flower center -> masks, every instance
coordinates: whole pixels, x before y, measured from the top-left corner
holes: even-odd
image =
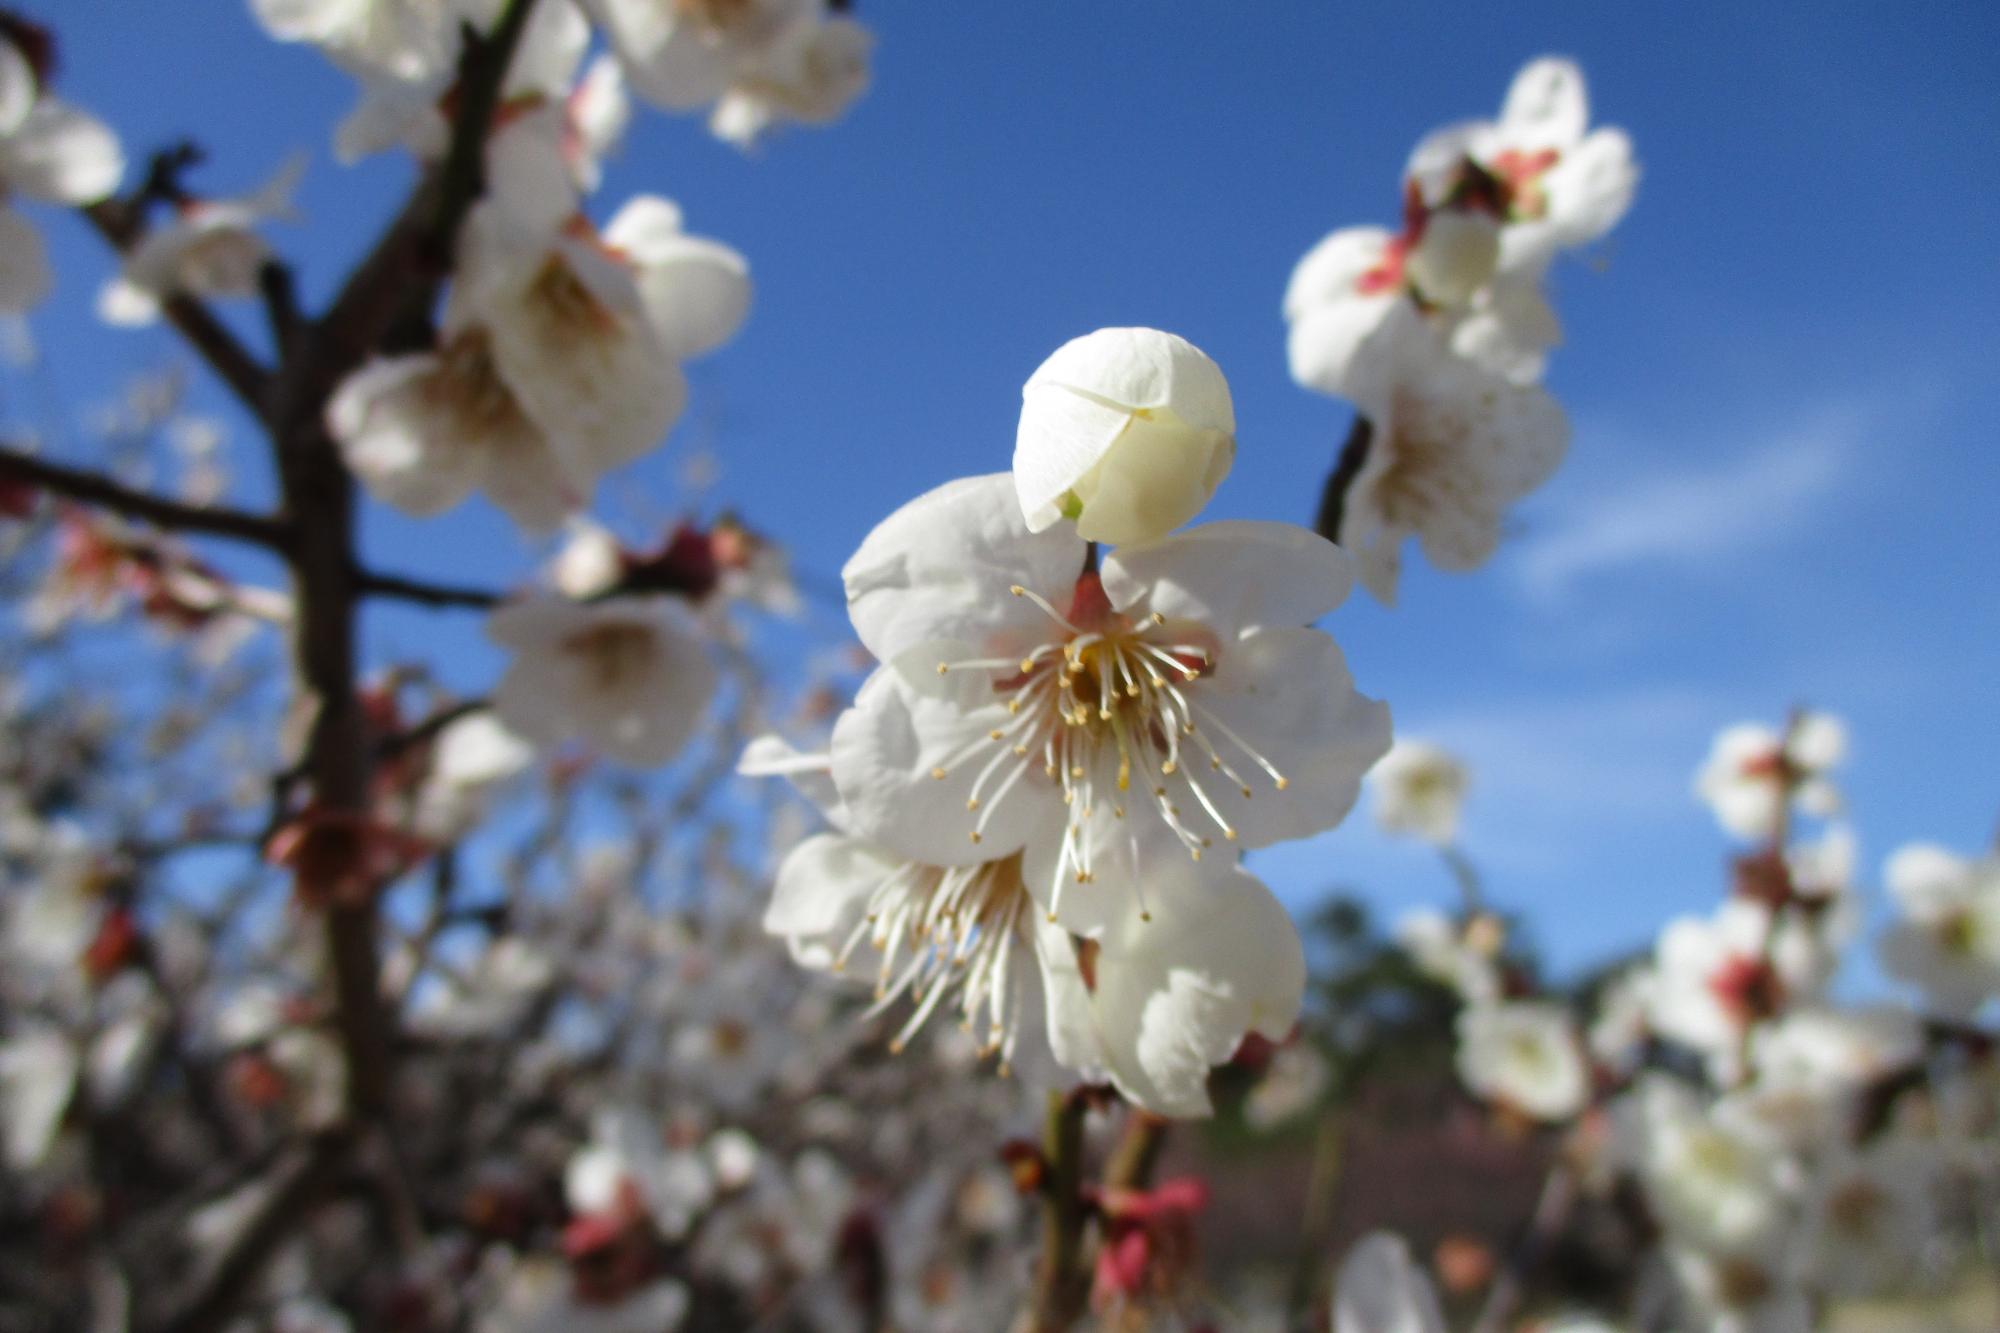
[[[933,768],[931,777],[942,781],[963,764],[981,763],[967,798],[967,811],[976,817],[968,836],[977,844],[994,812],[1031,772],[1057,784],[1071,813],[1056,874],[1056,899],[1065,882],[1091,883],[1095,859],[1087,827],[1101,804],[1122,821],[1136,789],[1195,859],[1212,843],[1211,829],[1230,842],[1239,836],[1223,805],[1254,796],[1244,771],[1260,770],[1278,791],[1289,786],[1286,776],[1203,703],[1199,684],[1216,669],[1215,637],[1202,626],[1170,623],[1157,612],[1137,622],[1107,606],[1095,573],[1084,575],[1069,615],[1019,584],[1009,590],[1041,607],[1062,633],[1019,658],[939,662],[939,674],[972,669],[993,674],[993,690],[1005,698],[1009,719]]]
[[[657,652],[654,635],[642,625],[613,623],[596,625],[565,638],[561,643],[562,651],[581,662],[593,689],[612,693],[638,679],[652,667]]]
[[[951,992],[957,994],[962,1026],[969,1032],[980,1026],[980,1055],[999,1054],[1004,1065],[1012,1059],[1021,1013],[1020,991],[1014,973],[1016,948],[1026,942],[1025,912],[1031,899],[1021,879],[1020,855],[964,868],[908,864],[873,890],[863,919],[850,934],[832,967],[839,972],[864,939],[880,954],[874,1002],[867,1014],[879,1014],[907,992],[916,1007],[891,1044],[892,1052],[900,1052]]]
[[[457,334],[439,350],[440,368],[426,385],[429,396],[456,416],[469,437],[480,438],[514,434],[526,423],[515,395],[501,376],[493,358],[487,333],[483,329],[469,328]]]
[[[616,314],[595,295],[560,253],[550,253],[529,287],[528,301],[543,313],[553,330],[560,334],[581,339],[599,340],[618,332],[619,323]]]

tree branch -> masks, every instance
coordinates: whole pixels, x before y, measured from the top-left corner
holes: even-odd
[[[504,595],[488,590],[438,584],[420,580],[362,570],[356,574],[356,589],[359,594],[402,600],[438,608],[458,607],[476,609],[490,609],[504,600]]]
[[[1365,417],[1357,413],[1325,484],[1314,523],[1314,530],[1331,541],[1338,543],[1345,512],[1347,494],[1365,465],[1373,433],[1372,423]]]
[[[280,518],[215,507],[189,504],[129,488],[95,471],[50,462],[13,447],[0,445],[0,478],[21,482],[166,528],[234,538],[279,551],[288,549],[292,534],[289,525]]]

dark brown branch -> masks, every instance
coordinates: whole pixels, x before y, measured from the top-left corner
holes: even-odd
[[[490,609],[504,600],[504,595],[488,590],[439,584],[369,571],[357,573],[356,586],[359,594],[402,600],[438,608],[460,607],[475,609]]]
[[[200,299],[184,293],[171,293],[162,297],[162,310],[165,317],[256,417],[263,418],[268,410],[267,394],[272,374]],[[126,202],[107,200],[81,209],[93,226],[123,255],[137,245],[144,235],[140,209]]]
[[[1357,413],[1339,453],[1334,468],[1327,478],[1314,522],[1314,530],[1331,541],[1338,543],[1345,512],[1347,495],[1365,465],[1373,433],[1372,422]]]
[[[235,538],[281,551],[288,547],[292,535],[287,524],[279,518],[208,506],[193,505],[129,488],[91,470],[56,464],[11,447],[0,445],[0,478],[21,482],[166,528]]]

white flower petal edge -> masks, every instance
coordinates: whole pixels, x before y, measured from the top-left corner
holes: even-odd
[[[880,661],[893,662],[915,646],[940,640],[1026,649],[1043,633],[1047,617],[1035,604],[1007,593],[1014,583],[1038,590],[1072,587],[1085,562],[1085,542],[1066,526],[1031,534],[1022,516],[1009,473],[996,473],[948,482],[899,508],[870,533],[842,570],[849,615],[864,646]]]
[[[1245,1037],[1253,1032],[1275,1042],[1288,1038],[1299,1017],[1306,977],[1302,944],[1284,908],[1262,882],[1236,867],[1166,856],[1148,871],[1145,912],[1128,907],[1097,939],[1091,1007],[1100,1058],[1115,1087],[1130,1101],[1163,1115],[1198,1118],[1212,1113],[1206,1083],[1212,1068],[1231,1059]],[[1055,1055],[1066,1064],[1087,1063],[1089,1053],[1058,1045]]]
[[[1446,1327],[1436,1291],[1402,1239],[1387,1232],[1373,1232],[1358,1241],[1345,1258],[1338,1273],[1332,1314],[1334,1333],[1445,1333]]]

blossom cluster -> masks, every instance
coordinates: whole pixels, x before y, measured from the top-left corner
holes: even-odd
[[[906,1036],[948,999],[1005,1064],[1048,1086],[1108,1081],[1136,1105],[1166,1116],[1208,1113],[1207,1075],[1252,1034],[1282,1041],[1300,1009],[1305,967],[1296,931],[1268,888],[1238,866],[1240,851],[1331,828],[1355,802],[1362,773],[1388,748],[1388,710],[1356,692],[1336,643],[1311,624],[1341,602],[1351,579],[1342,551],[1309,531],[1276,522],[1212,522],[1176,532],[1214,491],[1234,454],[1234,411],[1221,370],[1186,340],[1152,329],[1105,329],[1067,343],[1027,380],[1012,471],[951,481],[908,503],[872,531],[842,571],[851,622],[878,665],[835,724],[825,754],[798,754],[773,737],[746,754],[746,771],[791,775],[836,830],[805,841],[783,865],[766,923],[806,966],[872,974],[879,1004],[912,997]]]
[[[1780,730],[1746,722],[1720,733],[1693,786],[1727,832],[1750,843],[1732,861],[1730,894],[1712,914],[1669,921],[1648,959],[1609,973],[1597,987],[1587,1030],[1563,995],[1537,993],[1527,975],[1506,965],[1500,920],[1470,907],[1456,918],[1429,911],[1406,918],[1400,934],[1418,967],[1458,996],[1457,1069],[1466,1090],[1501,1114],[1552,1127],[1563,1139],[1558,1152],[1588,1191],[1608,1196],[1621,1181],[1633,1183],[1660,1235],[1662,1300],[1678,1311],[1675,1326],[1727,1332],[1815,1328],[1831,1301],[1903,1295],[1948,1281],[1973,1201],[1992,1188],[2000,1166],[1986,1137],[2000,1102],[1981,1014],[2000,997],[1994,866],[1923,844],[1902,848],[1884,871],[1900,913],[1878,942],[1884,970],[1920,991],[1919,1003],[1845,999],[1834,984],[1860,926],[1855,845],[1834,775],[1847,753],[1845,726],[1826,714],[1800,712]],[[1464,767],[1443,750],[1408,742],[1403,762],[1379,769],[1377,816],[1385,828],[1437,836],[1455,828]],[[1389,1283],[1387,1261],[1357,1250],[1362,1283],[1433,1311],[1411,1327],[1444,1328],[1426,1279]],[[1800,815],[1829,822],[1809,838],[1795,828]]]
[[[1558,404],[1539,384],[1561,328],[1544,292],[1551,264],[1564,251],[1596,241],[1616,224],[1630,205],[1638,180],[1628,137],[1616,128],[1591,129],[1583,73],[1567,60],[1543,57],[1518,72],[1497,121],[1468,121],[1436,130],[1419,141],[1404,170],[1402,228],[1348,227],[1331,233],[1297,263],[1284,298],[1291,374],[1301,386],[1350,400],[1367,428],[1359,461],[1328,529],[1354,557],[1363,584],[1385,603],[1396,599],[1404,540],[1414,535],[1433,566],[1459,572],[1482,565],[1498,547],[1503,511],[1552,476],[1567,450],[1570,429]]]

